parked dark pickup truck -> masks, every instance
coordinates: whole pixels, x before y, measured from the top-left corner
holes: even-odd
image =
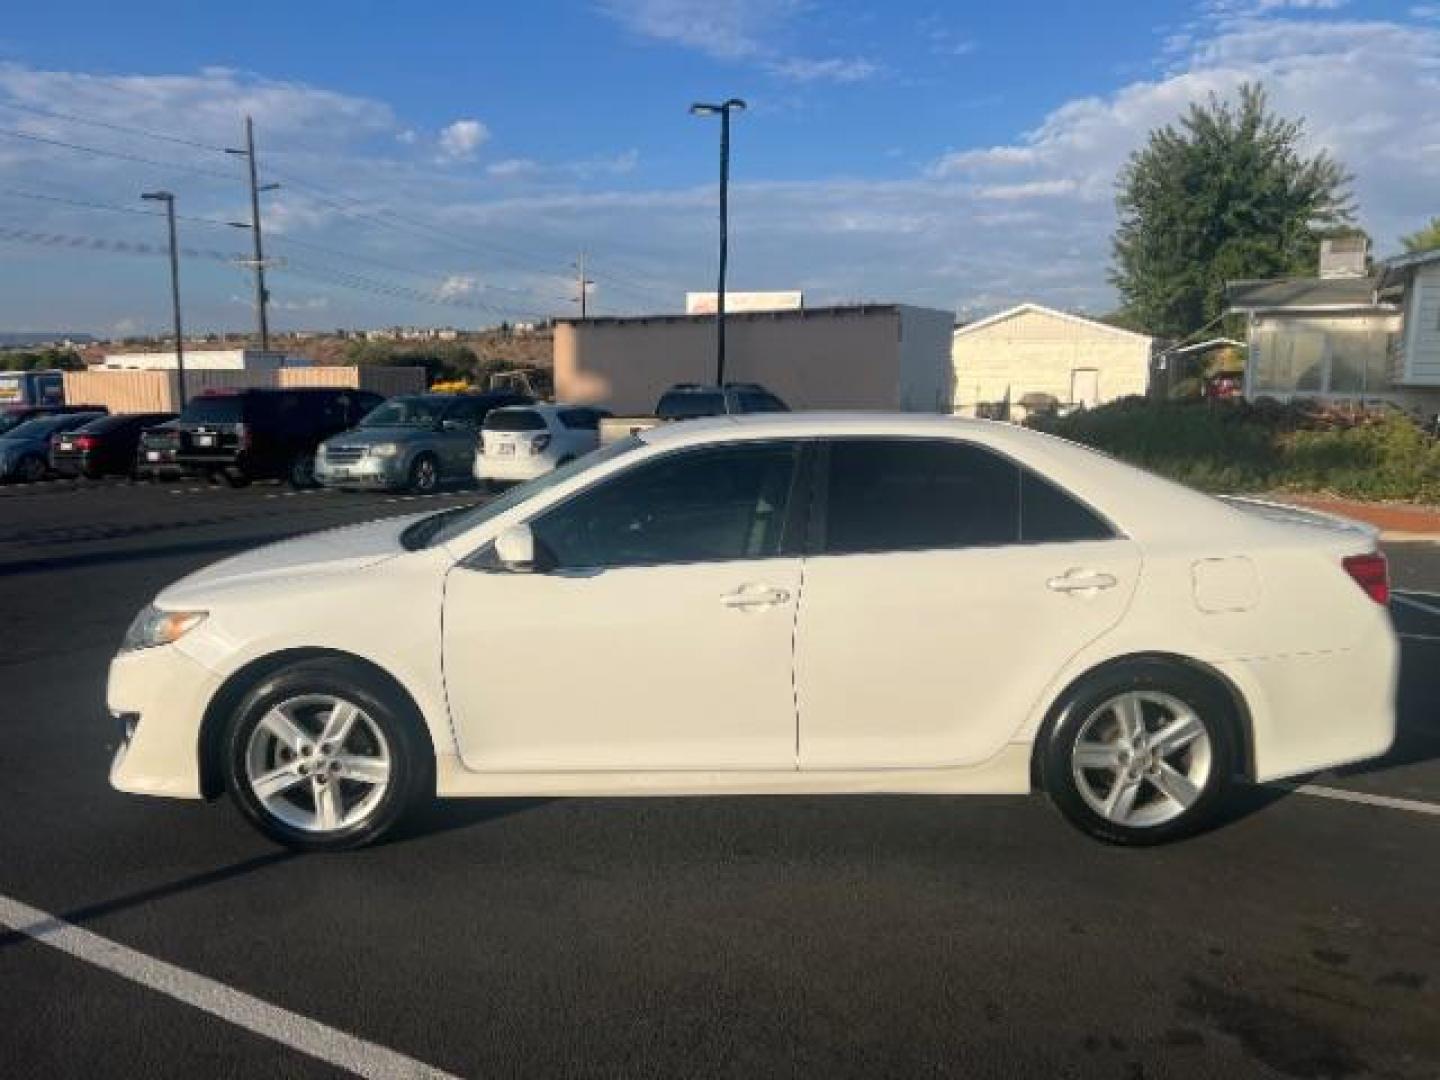
[[[789,408],[783,401],[762,386],[752,383],[731,382],[724,385],[683,383],[674,385],[660,397],[653,415],[608,417],[601,420],[600,440],[603,445],[662,423],[722,415],[767,412],[788,412]]]

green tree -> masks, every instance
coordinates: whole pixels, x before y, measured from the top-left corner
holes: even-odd
[[[1428,225],[1414,233],[1402,237],[1401,241],[1406,251],[1412,253],[1440,249],[1440,217],[1430,219]]]
[[[1245,84],[1234,104],[1211,96],[1207,104],[1193,104],[1179,122],[1151,132],[1145,146],[1133,153],[1118,177],[1117,209],[1119,221],[1113,242],[1112,281],[1121,297],[1127,321],[1160,336],[1181,337],[1206,325],[1223,311],[1226,280],[1315,273],[1320,232],[1352,221],[1354,209],[1349,192],[1350,174],[1324,150],[1309,158],[1300,151],[1304,122],[1282,118],[1269,111],[1263,87]]]

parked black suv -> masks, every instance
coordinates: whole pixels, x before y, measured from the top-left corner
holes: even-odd
[[[284,478],[297,487],[313,486],[316,446],[324,439],[348,428],[385,399],[370,391],[346,388],[290,388],[206,392],[188,401],[176,424],[178,439],[174,462],[182,471],[222,477],[233,486],[241,486],[255,479]]]
[[[753,383],[727,382],[722,388],[714,384],[676,384],[662,395],[656,407],[656,417],[664,421],[681,420],[729,414],[790,411],[786,404],[762,386]]]

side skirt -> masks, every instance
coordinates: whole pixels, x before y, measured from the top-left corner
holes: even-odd
[[[960,768],[821,771],[782,770],[731,772],[683,771],[646,772],[484,773],[467,770],[455,755],[442,755],[436,762],[437,795],[443,797],[550,796],[653,796],[901,793],[934,794],[1021,794],[1030,792],[1031,743],[1010,743],[985,763]]]

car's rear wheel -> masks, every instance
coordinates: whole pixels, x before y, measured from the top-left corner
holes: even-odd
[[[316,486],[315,471],[315,452],[300,452],[291,461],[288,472],[288,479],[291,486],[296,489],[308,489]]]
[[[232,488],[240,488],[248,486],[251,482],[251,478],[241,469],[237,467],[222,470],[220,474],[228,486]]]
[[[435,457],[429,453],[419,455],[411,465],[407,486],[410,491],[417,494],[431,494],[439,487],[439,466]]]
[[[247,818],[270,838],[298,850],[341,850],[367,845],[386,835],[414,804],[433,791],[433,755],[411,711],[392,689],[360,667],[333,661],[309,661],[281,670],[250,690],[232,716],[225,735],[223,760],[227,788]]]
[[[1235,773],[1234,706],[1223,691],[1206,678],[1181,666],[1155,662],[1139,662],[1115,667],[1077,687],[1061,705],[1041,757],[1042,777],[1047,793],[1068,820],[1088,834],[1112,843],[1138,846],[1159,843],[1193,833],[1215,816]]]
[[[36,482],[44,479],[48,473],[48,466],[42,458],[36,455],[28,455],[19,462],[17,473],[21,480],[27,482]]]

